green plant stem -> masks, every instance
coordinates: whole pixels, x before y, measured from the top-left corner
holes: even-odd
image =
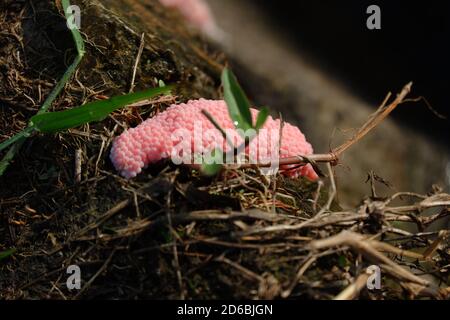
[[[85,53],[84,42],[78,29],[75,28],[70,30],[75,43],[77,54],[74,61],[68,68],[56,85],[41,107],[37,114],[46,113],[61,92],[76,70],[82,59]],[[20,149],[27,138],[35,130],[30,124],[29,126],[19,133],[1,144],[0,145],[0,151],[12,145],[12,146],[0,162],[0,176],[2,176],[17,153]],[[70,0],[62,0],[63,9],[67,20],[68,20],[70,16],[67,12],[67,10],[70,5]]]
[[[5,251],[1,252],[0,253],[0,261],[9,257],[13,255],[16,251],[16,249],[14,248],[12,248]]]
[[[18,142],[20,140],[29,137],[35,130],[33,127],[29,126],[17,134],[5,141],[1,143],[0,144],[0,151],[3,150],[7,148],[13,144]]]

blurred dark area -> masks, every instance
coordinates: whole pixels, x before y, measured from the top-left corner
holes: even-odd
[[[388,91],[397,92],[409,81],[414,81],[414,85],[412,97],[424,96],[435,110],[448,118],[444,121],[431,112],[424,102],[408,103],[397,109],[394,114],[395,119],[422,131],[447,145],[450,134],[450,45],[450,2],[434,0],[415,3],[403,0],[393,1],[380,1],[348,0],[344,1],[326,0],[316,1],[268,0],[262,1],[252,0],[263,6],[276,21],[277,25],[296,46],[314,62],[333,74],[346,85],[375,106],[379,105]],[[369,16],[366,12],[368,5],[378,5],[381,9],[381,30],[369,30],[365,24]]]

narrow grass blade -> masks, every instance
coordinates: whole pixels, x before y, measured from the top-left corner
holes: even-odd
[[[39,111],[38,114],[40,114],[48,111],[51,106],[53,102],[57,97],[76,70],[83,57],[85,53],[84,41],[78,29],[74,28],[70,29],[77,53],[75,59],[65,72],[60,80],[47,98],[44,102]],[[62,6],[67,20],[70,16],[67,12],[69,6],[71,5],[69,0],[62,0]]]
[[[0,144],[0,151],[1,151],[7,148],[13,144],[24,138],[29,137],[35,130],[35,129],[31,127],[27,127],[22,131],[12,137],[1,143]]]
[[[240,86],[235,76],[229,69],[225,68],[222,74],[222,83],[224,90],[224,98],[227,104],[229,112],[231,118],[235,124],[236,128],[241,129],[245,131],[249,129],[253,128],[253,123],[250,108],[250,103],[247,98],[244,92]]]
[[[9,249],[5,251],[0,252],[0,261],[5,259],[9,257],[15,253],[16,251],[16,249],[12,248],[14,249]]]
[[[79,107],[59,112],[45,113],[37,115],[31,118],[32,126],[42,133],[52,133],[80,126],[87,123],[95,121],[100,121],[104,119],[112,112],[123,107],[139,101],[152,98],[156,96],[167,92],[171,90],[170,86],[159,88],[155,88],[140,92],[114,97],[110,99],[92,102]]]
[[[263,127],[269,115],[269,110],[266,106],[259,111],[259,112],[257,117],[255,126],[255,130],[258,131]]]
[[[76,70],[82,59],[85,53],[84,41],[79,30],[73,27],[70,31],[74,40],[77,55],[75,59],[65,72],[52,91],[46,99],[38,112],[40,114],[47,112],[64,87]],[[26,134],[19,133],[19,134],[11,138],[9,142],[5,142],[4,146],[0,150],[6,148],[7,146],[12,145],[7,154],[2,159],[0,162],[0,176],[2,176],[27,138]],[[71,4],[69,0],[62,0],[62,4],[66,19],[69,19],[68,9]],[[29,130],[30,125],[26,130]]]

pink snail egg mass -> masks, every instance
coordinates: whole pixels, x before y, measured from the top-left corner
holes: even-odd
[[[244,141],[238,133],[229,115],[226,103],[222,100],[201,100],[192,100],[184,104],[172,105],[165,111],[147,120],[135,128],[129,129],[114,140],[110,154],[110,158],[114,166],[124,178],[133,178],[150,164],[155,163],[163,159],[172,158],[173,162],[193,163],[196,155],[207,153],[217,148],[227,151],[231,149],[222,135],[204,115],[201,110],[207,110],[217,122],[226,131],[236,147]],[[274,120],[270,115],[256,138],[252,140],[246,152],[252,164],[271,161],[275,157],[284,158],[302,155],[306,156],[313,153],[313,148],[302,133],[299,128],[288,123],[283,124],[281,143],[281,148],[279,144],[280,119]],[[302,166],[293,165],[287,166],[281,166],[284,175],[291,177],[303,176],[315,181],[318,177],[310,164]],[[257,109],[251,109],[252,116],[255,120],[258,113]]]

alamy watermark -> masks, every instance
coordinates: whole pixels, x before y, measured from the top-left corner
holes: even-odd
[[[80,290],[81,288],[81,268],[77,265],[71,265],[67,267],[66,273],[70,275],[69,276],[66,281],[66,283],[67,289],[72,290]]]
[[[370,15],[367,19],[366,25],[369,30],[380,30],[381,28],[381,10],[379,6],[377,5],[371,5],[367,8],[366,13]]]
[[[71,30],[76,29],[80,29],[81,27],[81,10],[79,6],[75,5],[71,5],[66,8],[67,23],[67,27]]]
[[[367,284],[367,289],[372,290],[380,290],[381,288],[381,270],[379,266],[375,265],[370,265],[366,270],[366,272],[371,275],[367,278],[366,286]]]
[[[77,265],[71,265],[67,267],[66,272],[69,276],[66,281],[66,285],[68,290],[81,290],[81,268]],[[379,266],[375,265],[371,265],[366,269],[366,273],[369,274],[366,284],[368,290],[381,290],[381,270]]]

